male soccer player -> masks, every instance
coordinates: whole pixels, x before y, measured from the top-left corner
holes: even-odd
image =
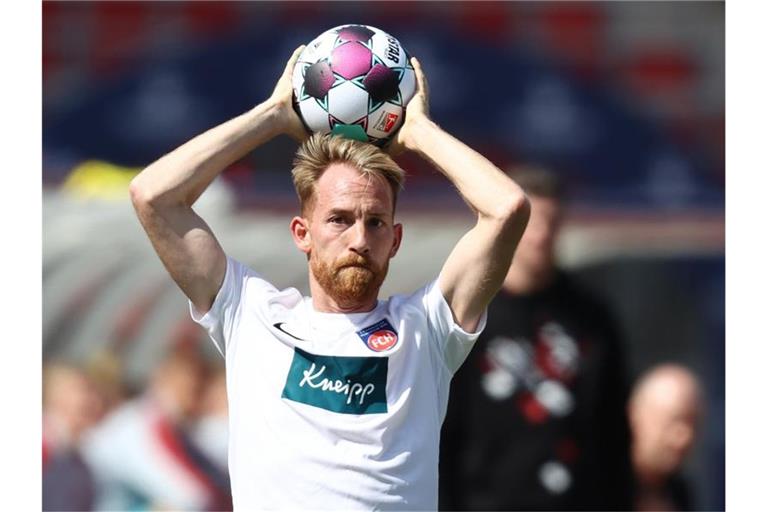
[[[234,506],[240,509],[437,509],[437,469],[440,426],[445,412],[450,379],[467,355],[485,322],[485,308],[501,284],[530,213],[523,190],[489,161],[439,128],[428,116],[427,84],[418,61],[413,59],[418,88],[393,146],[416,152],[432,162],[452,182],[477,215],[477,224],[458,242],[436,279],[411,295],[378,300],[378,292],[402,238],[402,226],[394,221],[395,201],[404,173],[389,156],[370,144],[316,134],[300,145],[292,174],[300,201],[300,214],[292,219],[289,230],[298,249],[307,255],[311,297],[303,297],[294,289],[278,290],[262,276],[226,255],[207,225],[191,208],[196,199],[226,166],[280,133],[303,139],[307,135],[292,107],[291,74],[301,48],[292,55],[270,98],[253,109],[198,136],[144,169],[130,185],[131,196],[140,220],[164,265],[191,302],[192,316],[205,327],[225,357],[230,416],[229,460]]]

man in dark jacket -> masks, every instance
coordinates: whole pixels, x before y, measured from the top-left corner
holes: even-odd
[[[501,290],[489,307],[487,327],[461,370],[454,376],[448,412],[442,431],[440,475],[441,510],[630,510],[632,485],[626,405],[628,390],[617,329],[608,310],[555,265],[555,244],[562,214],[562,192],[556,177],[545,170],[528,169],[514,174],[514,179],[526,191],[531,203],[531,217]]]

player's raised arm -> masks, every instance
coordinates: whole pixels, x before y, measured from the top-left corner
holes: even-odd
[[[306,133],[292,106],[291,73],[302,48],[298,48],[291,57],[270,98],[247,112],[199,135],[150,165],[134,178],[130,185],[131,198],[140,221],[160,258],[171,276],[199,311],[208,311],[224,278],[226,267],[225,254],[209,227],[192,209],[192,205],[218,174],[250,151],[278,135],[285,133],[297,139],[306,138]]]
[[[439,280],[439,286],[453,313],[455,321],[465,330],[474,332],[485,308],[499,289],[509,268],[514,251],[526,226],[530,212],[530,205],[522,189],[487,159],[438,127],[428,116],[428,86],[419,62],[414,57],[413,62],[417,80],[417,91],[407,108],[405,122],[394,144],[416,152],[431,161],[456,187],[465,200],[478,216],[477,224],[460,239],[443,266]]]

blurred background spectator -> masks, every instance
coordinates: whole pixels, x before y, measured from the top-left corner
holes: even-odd
[[[632,508],[633,480],[629,452],[630,437],[626,414],[628,382],[622,344],[612,311],[556,266],[555,247],[564,212],[561,186],[555,175],[542,168],[524,168],[510,174],[526,192],[531,203],[531,216],[501,289],[489,307],[487,325],[470,356],[454,377],[441,442],[440,478],[441,510],[628,510]]]
[[[94,503],[95,490],[92,473],[83,459],[80,446],[82,436],[101,419],[104,409],[104,405],[92,382],[83,370],[73,365],[62,362],[50,362],[44,367],[43,408],[43,455],[42,502],[44,510],[90,510]]]
[[[216,464],[220,470],[226,473],[228,457],[228,410],[225,372],[221,365],[216,372],[208,380],[202,397],[199,418],[194,428],[193,435],[197,444],[210,460]]]
[[[113,412],[99,425],[90,431],[83,442],[83,454],[97,482],[96,508],[102,510],[168,509],[179,510],[222,510],[231,509],[228,474],[193,441],[195,425],[209,370],[206,362],[194,350],[177,350],[168,354],[152,372],[146,390],[139,396],[123,405]]]
[[[189,320],[186,301],[159,264],[141,231],[128,201],[127,184],[138,170],[193,135],[235,115],[267,96],[289,53],[327,28],[351,22],[376,25],[396,36],[411,53],[419,56],[432,84],[432,117],[504,169],[530,162],[555,169],[570,193],[569,214],[555,249],[557,263],[582,286],[614,309],[630,379],[661,361],[678,361],[698,374],[707,419],[682,470],[689,482],[694,509],[724,509],[724,2],[138,2],[42,2],[43,131],[43,362],[72,361],[99,385],[105,408],[114,408],[154,386],[153,370],[182,338],[199,350],[206,365],[220,361],[211,344]],[[278,139],[230,167],[196,203],[229,254],[266,274],[280,287],[294,286],[306,293],[305,261],[293,249],[285,224],[297,207],[288,172],[295,142]],[[399,161],[410,174],[397,211],[409,228],[382,294],[405,292],[439,272],[439,263],[473,219],[446,181],[415,156]],[[185,438],[204,442],[199,449],[221,464],[220,411],[201,406],[202,395],[196,393],[197,411],[183,429]],[[194,484],[181,509],[207,507]]]
[[[650,369],[643,375],[634,388],[629,406],[629,415],[633,434],[632,459],[638,482],[635,510],[644,511],[670,511],[693,510],[691,500],[689,484],[681,474],[682,465],[694,443],[702,413],[699,382],[692,372],[683,366],[671,364],[661,364]]]

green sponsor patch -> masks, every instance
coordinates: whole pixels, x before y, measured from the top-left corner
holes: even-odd
[[[367,357],[325,356],[317,355],[295,348],[294,356],[282,394],[283,398],[343,414],[374,414],[387,412],[386,388],[388,365],[388,357]]]

